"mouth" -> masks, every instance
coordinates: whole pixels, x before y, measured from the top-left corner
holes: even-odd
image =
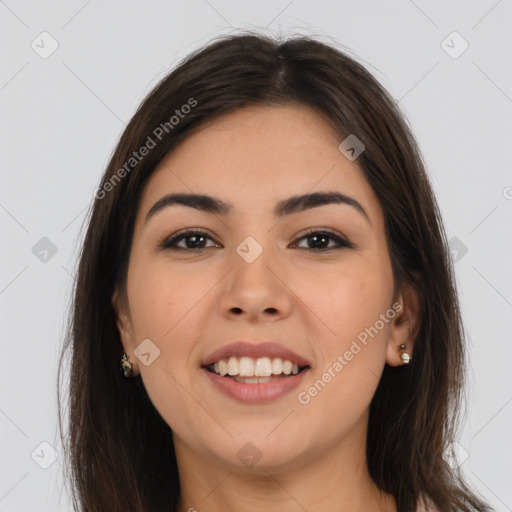
[[[239,341],[221,347],[202,360],[200,370],[214,388],[230,398],[242,403],[251,404],[262,404],[283,398],[297,388],[311,369],[311,362],[285,346],[274,342],[265,342],[256,344],[243,341]]]
[[[249,384],[262,384],[292,377],[302,373],[311,367],[308,365],[300,365],[289,359],[285,359],[277,357],[262,357],[256,358],[245,356],[240,357],[236,356],[231,356],[222,358],[208,365],[202,366],[208,371],[216,375],[242,383]]]

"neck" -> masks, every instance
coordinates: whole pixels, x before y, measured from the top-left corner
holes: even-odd
[[[394,497],[379,490],[369,475],[366,462],[366,429],[359,428],[346,435],[333,446],[327,447],[323,453],[304,453],[283,467],[266,467],[258,463],[253,468],[242,471],[235,466],[223,465],[218,459],[194,452],[175,434],[174,439],[180,477],[180,498],[176,512],[212,512],[220,510],[224,512],[255,512],[263,509],[268,512],[299,511],[318,512],[326,510],[349,510],[353,512],[396,512],[396,503]]]

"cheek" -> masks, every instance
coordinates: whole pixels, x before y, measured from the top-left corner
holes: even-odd
[[[323,295],[316,303],[319,318],[334,332],[327,331],[326,335],[317,340],[317,350],[320,357],[313,376],[299,391],[298,401],[307,413],[312,431],[316,428],[323,429],[327,437],[331,436],[335,437],[351,428],[367,409],[375,392],[384,367],[387,342],[394,311],[390,306],[390,290],[384,282],[379,286],[374,285],[379,279],[376,275],[358,273],[340,277],[336,282],[332,280],[328,289],[332,291]]]
[[[199,299],[208,289],[208,282],[194,286],[181,273],[165,269],[158,265],[145,264],[137,267],[129,276],[128,289],[135,336],[137,345],[147,338],[157,347],[153,353],[157,355],[149,365],[139,364],[142,380],[152,403],[170,427],[179,429],[180,425],[188,425],[201,413],[187,391],[190,387],[190,373],[188,365],[196,334],[193,327],[194,317],[189,314]]]
[[[177,381],[187,385],[198,364],[194,359],[196,345],[203,338],[202,329],[211,307],[209,300],[208,293],[218,280],[212,273],[203,273],[199,275],[191,266],[185,271],[172,265],[147,262],[138,266],[131,276],[129,293],[133,323],[137,344],[147,338],[157,346],[158,357],[151,366],[141,368],[144,380],[156,391],[176,388]]]
[[[206,291],[206,284],[202,286],[183,277],[183,273],[170,268],[166,268],[161,265],[146,263],[135,268],[129,281],[129,294],[134,326],[139,336],[165,340],[175,326],[193,307],[198,300],[197,295]]]
[[[385,275],[382,271],[385,267],[378,268],[365,265],[354,265],[336,270],[331,269],[324,275],[320,272],[315,272],[315,277],[303,281],[300,297],[304,297],[304,302],[315,315],[316,321],[324,325],[327,329],[321,329],[325,336],[323,345],[326,352],[332,357],[333,352],[339,353],[349,349],[352,340],[364,341],[366,334],[369,339],[368,331],[390,307],[390,302],[392,291],[392,281],[389,275]],[[389,323],[383,325],[380,321],[377,326],[379,332],[373,339],[383,340],[387,335]]]

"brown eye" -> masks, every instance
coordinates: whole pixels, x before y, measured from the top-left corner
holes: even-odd
[[[353,244],[341,237],[330,232],[324,231],[320,231],[312,229],[296,241],[294,246],[299,248],[317,252],[323,252],[335,249],[349,248],[353,248]],[[176,234],[160,243],[159,247],[163,249],[174,250],[197,251],[208,248],[205,244],[209,240],[214,241],[207,232],[196,230],[188,230]],[[306,247],[299,247],[298,243],[305,239],[309,245]],[[220,247],[215,243],[209,247]],[[177,245],[183,242],[185,245]]]
[[[182,232],[175,235],[161,243],[160,246],[162,249],[179,250],[201,250],[207,248],[205,245],[205,241],[209,239],[213,241],[211,237],[206,232],[195,230],[191,230]],[[183,240],[185,241],[185,246],[177,244]]]
[[[330,232],[310,230],[310,231],[298,239],[298,241],[304,240],[311,241],[310,246],[308,247],[300,247],[308,250],[320,252],[333,249],[352,248],[353,246],[350,242]],[[334,245],[329,246],[329,242],[334,242]]]

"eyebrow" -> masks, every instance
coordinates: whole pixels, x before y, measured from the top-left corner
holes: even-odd
[[[351,206],[364,216],[371,226],[371,221],[366,211],[358,201],[351,197],[336,191],[329,192],[320,192],[290,197],[277,203],[274,209],[274,215],[279,218],[329,204],[345,204]],[[147,213],[144,223],[147,223],[156,213],[161,211],[165,208],[175,205],[181,205],[205,212],[214,214],[227,215],[232,211],[232,205],[218,198],[201,194],[176,193],[166,195],[157,201]]]

